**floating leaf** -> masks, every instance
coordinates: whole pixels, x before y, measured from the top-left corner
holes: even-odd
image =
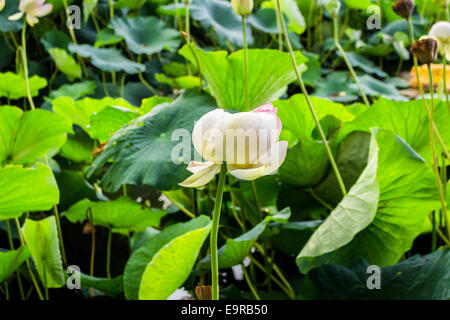
[[[78,99],[84,96],[89,95],[94,93],[97,85],[94,81],[89,80],[72,84],[67,84],[63,85],[56,90],[51,91],[49,95],[49,99],[53,99],[64,96],[70,97],[74,99]]]
[[[90,58],[93,65],[98,68],[104,71],[111,72],[117,72],[122,71],[129,74],[136,74],[145,71],[145,66],[141,64],[132,61],[123,56],[118,49],[112,48],[97,48],[86,44],[78,45],[70,44],[69,49],[72,53],[76,53],[85,58]]]
[[[113,30],[106,28],[101,30],[97,33],[96,40],[96,41],[94,45],[95,47],[100,48],[109,45],[113,45],[121,42],[124,38],[123,36],[117,35],[115,34]]]
[[[59,246],[58,234],[55,216],[51,216],[38,221],[27,219],[26,220],[22,228],[24,238],[33,259],[42,282],[49,288],[59,288],[65,285],[65,280]]]
[[[170,28],[162,21],[155,17],[144,17],[140,16],[135,18],[113,18],[110,23],[111,28],[113,29],[116,35],[122,36],[125,40],[129,49],[136,54],[145,54],[149,55],[160,52],[164,50],[174,51],[180,46],[180,34],[177,30]],[[152,32],[148,32],[148,30],[152,30]]]

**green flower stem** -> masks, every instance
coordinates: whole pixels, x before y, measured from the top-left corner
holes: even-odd
[[[190,12],[189,1],[185,0],[186,13],[185,14],[185,31],[187,35],[187,41],[188,45],[191,41],[190,28]]]
[[[297,66],[293,49],[289,39],[287,30],[286,25],[284,19],[282,15],[280,15],[280,19],[282,26],[285,39],[291,58],[295,72],[301,88],[311,112],[322,139],[331,164],[341,190],[344,197],[347,193],[345,186],[334,158],[325,135],[321,125],[314,108],[310,99],[302,78]],[[275,0],[280,12],[280,5],[279,0]]]
[[[9,293],[9,288],[8,283],[5,279],[5,295],[6,301],[9,301],[10,300]]]
[[[177,207],[184,213],[189,217],[193,219],[196,218],[196,215],[186,208],[181,204],[177,201],[171,197],[166,193],[163,192],[164,196],[173,204]]]
[[[77,59],[79,62],[81,66],[86,77],[88,77],[88,74],[83,58],[77,54],[76,55]],[[77,40],[72,26],[68,28],[71,39],[74,44],[77,45]],[[66,14],[67,21],[69,21],[70,18],[68,10],[68,5],[67,0],[63,0],[63,4]]]
[[[250,279],[247,271],[245,266],[242,263],[241,268],[242,268],[245,280],[247,283],[250,289],[256,300],[261,300],[258,294],[256,289],[253,285]]]
[[[147,81],[145,79],[141,71],[138,71],[138,76],[142,84],[144,84],[153,94],[158,95],[158,93],[154,87]],[[137,60],[138,63],[141,63],[142,57],[141,55],[138,55]]]
[[[12,238],[12,234],[11,230],[10,221],[7,219],[5,222],[7,229],[8,240],[10,247],[11,250],[15,250]],[[19,290],[21,297],[22,300],[25,300],[25,297],[24,293],[21,278],[20,273],[17,269],[16,274],[17,280],[18,282]]]
[[[111,260],[111,255],[112,237],[112,231],[110,228],[108,234],[107,247],[106,266],[106,268],[107,278],[111,278],[110,266]]]
[[[364,103],[368,106],[370,106],[370,104],[366,95],[356,74],[346,55],[346,54],[339,42],[338,19],[336,14],[333,14],[334,37],[334,41],[335,45],[341,54],[351,74],[357,85],[363,99]]]
[[[279,51],[283,51],[283,36],[281,24],[280,18],[279,18],[281,13],[280,13],[278,8],[276,5],[276,19],[277,25],[278,37]]]
[[[40,299],[40,300],[44,300],[44,296],[43,296],[36,279],[32,270],[31,267],[30,262],[28,257],[26,260],[26,264],[31,278],[34,286],[38,295]],[[20,225],[18,218],[15,218],[15,223],[19,234],[19,238],[22,246],[25,246],[25,242]]]
[[[445,95],[446,101],[447,106],[449,114],[450,114],[450,105],[448,95],[447,83],[446,74],[446,65],[447,63],[446,58],[446,54],[444,54],[442,55],[443,63],[443,83]]]
[[[424,90],[420,79],[418,63],[417,57],[413,55],[413,60],[418,88],[423,100],[424,106],[429,117],[431,117],[430,109],[429,109],[427,101],[425,97]],[[450,155],[442,138],[433,120],[433,129],[436,136],[447,159],[450,159]],[[409,31],[410,42],[413,43],[415,40],[412,22],[411,19],[407,19]]]
[[[249,104],[248,83],[248,47],[246,33],[245,16],[242,16],[242,26],[244,42],[244,86],[245,106],[245,111],[249,111]]]
[[[430,115],[429,119],[430,133],[430,142],[433,160],[433,166],[435,177],[436,183],[438,187],[438,192],[442,207],[442,210],[444,214],[447,231],[447,236],[450,237],[450,224],[447,213],[446,199],[445,198],[439,171],[435,146],[433,125],[434,121],[434,102],[433,77],[430,63],[428,66],[428,70],[430,81]]]
[[[222,164],[218,183],[217,188],[215,201],[213,213],[213,218],[210,239],[211,263],[212,285],[212,300],[219,300],[219,288],[218,265],[218,252],[217,245],[220,216],[223,195],[223,191],[226,177],[227,169],[225,164]]]
[[[26,38],[26,28],[27,26],[25,18],[24,20],[21,39],[22,41],[22,49],[21,51],[23,68],[26,87],[27,96],[30,106],[30,107],[33,111],[35,108],[30,89],[29,80],[29,76],[27,63],[27,59]]]
[[[44,284],[45,300],[49,301],[49,293],[47,283],[47,275],[46,264],[44,260],[43,267],[43,275],[44,279],[43,284]]]
[[[114,17],[114,7],[113,0],[109,0],[109,7],[110,19],[113,19]]]
[[[272,281],[284,292],[285,292],[287,296],[291,299],[296,299],[296,297],[295,292],[292,291],[285,287],[280,280],[278,280],[272,273],[271,277]],[[254,265],[259,269],[265,273],[266,273],[266,270],[264,266],[257,260],[251,255],[249,255],[249,257],[253,265]]]

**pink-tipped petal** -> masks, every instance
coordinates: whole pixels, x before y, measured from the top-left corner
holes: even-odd
[[[273,105],[274,104],[270,103],[261,106],[251,111],[256,113],[261,112],[263,112],[271,114],[276,120],[277,125],[277,129],[281,132],[282,126],[281,120],[278,118],[277,113],[277,108],[273,107]]]
[[[26,17],[26,19],[29,25],[32,27],[39,22],[39,19],[36,17],[29,14],[27,14]]]
[[[46,4],[38,8],[33,11],[33,15],[37,16],[38,17],[42,17],[47,15],[52,11],[53,7],[51,4]]]

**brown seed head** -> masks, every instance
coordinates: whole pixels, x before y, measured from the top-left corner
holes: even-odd
[[[398,0],[392,7],[393,11],[398,15],[408,20],[411,16],[415,6],[414,0]]]
[[[437,41],[431,38],[425,38],[427,39],[418,40],[412,44],[410,49],[413,55],[416,56],[420,63],[425,64],[429,64],[436,60],[438,52],[438,45]]]

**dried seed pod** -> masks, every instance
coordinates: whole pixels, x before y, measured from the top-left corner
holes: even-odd
[[[398,0],[392,7],[393,11],[398,15],[408,20],[411,16],[415,6],[414,0]]]
[[[438,52],[438,45],[437,41],[431,38],[426,38],[417,41],[412,44],[410,49],[413,55],[416,56],[420,63],[425,64],[429,64],[436,60]]]

